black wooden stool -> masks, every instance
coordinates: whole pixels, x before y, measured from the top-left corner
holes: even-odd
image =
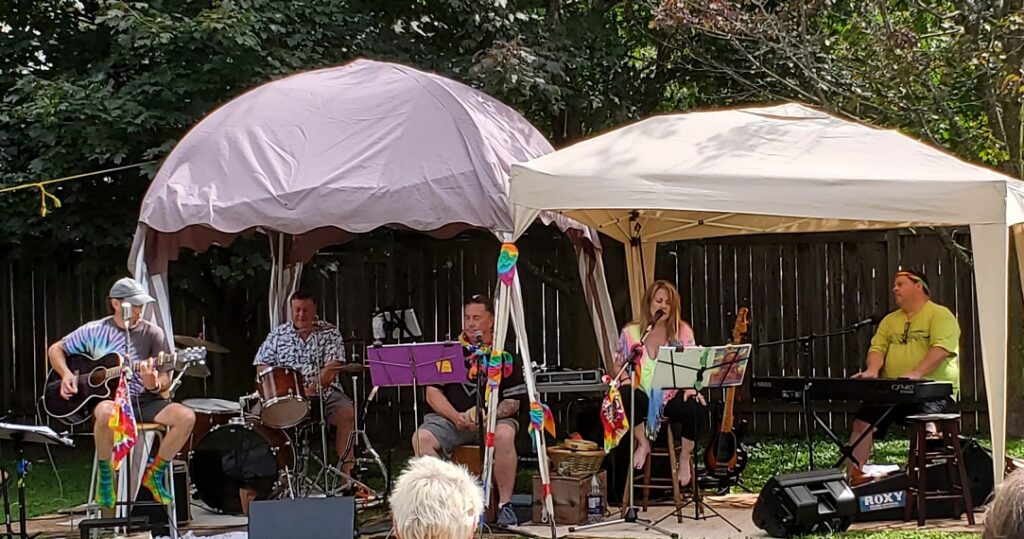
[[[932,500],[953,500],[955,507],[962,503],[967,515],[969,524],[974,525],[973,505],[959,438],[959,427],[960,413],[944,413],[911,416],[907,418],[910,426],[910,446],[907,465],[908,481],[904,520],[909,521],[916,505],[917,521],[919,526],[924,526],[926,518],[926,502]],[[930,490],[926,484],[928,463],[944,459],[949,476],[951,486],[949,490]],[[933,423],[940,438],[929,448],[928,432],[926,427],[928,423]]]

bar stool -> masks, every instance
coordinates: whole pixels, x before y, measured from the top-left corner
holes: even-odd
[[[924,526],[926,519],[926,502],[934,500],[953,500],[956,508],[962,503],[966,511],[969,524],[974,525],[973,505],[959,438],[959,427],[960,413],[944,413],[909,416],[910,434],[910,445],[907,470],[909,481],[907,491],[904,520],[909,521],[916,505],[917,520],[918,526]],[[943,459],[946,465],[951,485],[950,490],[929,490],[927,483],[927,463]],[[934,423],[942,443],[941,447],[929,451],[927,423]]]
[[[162,441],[166,430],[166,426],[156,423],[137,423],[137,430],[139,438],[136,444],[131,450],[120,471],[115,472],[116,495],[115,516],[123,519],[126,515],[126,507],[122,504],[127,501],[129,491],[131,494],[134,508],[138,492],[141,487],[142,477],[149,464],[149,458]],[[173,475],[173,463],[170,463],[164,477],[167,490],[173,499],[166,507],[168,520],[168,533],[171,539],[177,539],[176,502]],[[97,483],[98,459],[94,452],[94,459],[86,509],[87,518],[101,518],[105,510],[95,502]],[[133,484],[129,487],[128,482],[128,474],[122,472],[125,466],[131,466],[131,479]]]
[[[642,503],[642,510],[646,512],[650,503],[650,489],[667,491],[671,488],[675,508],[680,509],[684,504],[680,487],[676,479],[679,465],[675,433],[671,423],[666,421],[666,430],[667,444],[665,448],[653,446],[644,464],[642,482],[635,486],[643,488]],[[658,476],[652,476],[652,458],[665,458],[669,459],[670,477]],[[692,460],[685,464],[691,468],[692,483],[696,483],[693,464]],[[682,511],[676,511],[677,521],[682,523]]]

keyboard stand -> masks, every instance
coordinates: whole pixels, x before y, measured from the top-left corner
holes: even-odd
[[[811,408],[811,402],[809,398],[809,391],[812,384],[810,380],[813,376],[813,366],[811,354],[811,345],[815,339],[831,337],[848,334],[856,332],[859,326],[852,326],[847,328],[821,333],[812,333],[802,336],[763,343],[757,345],[761,349],[771,346],[795,343],[799,344],[801,361],[800,372],[804,381],[804,388],[802,394],[802,400],[804,416],[803,426],[804,428],[809,458],[808,470],[814,470],[815,466],[814,451],[814,423],[821,425],[834,443],[838,445],[843,453],[843,459],[852,458],[852,449],[843,445],[831,430],[825,425]]]
[[[839,450],[842,455],[832,468],[840,468],[847,459],[859,466],[863,465],[853,456],[853,451],[869,434],[874,432],[875,428],[896,408],[895,404],[887,406],[884,413],[877,419],[851,444],[847,444],[834,433],[820,417],[817,412],[812,410],[808,396],[812,383],[806,383],[802,400],[805,416],[804,424],[808,431],[807,436],[808,442],[810,471],[814,469],[813,428],[809,428],[812,423],[817,424]]]

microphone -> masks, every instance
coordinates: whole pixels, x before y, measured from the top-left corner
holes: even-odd
[[[650,331],[658,322],[665,314],[665,313],[662,309],[658,309],[655,313],[647,329]]]
[[[483,342],[483,332],[478,330],[475,334],[476,343],[477,345],[482,347],[484,343]]]
[[[855,328],[859,328],[866,325],[875,325],[879,324],[884,317],[884,315],[874,314],[867,318],[861,320],[855,323],[850,327]]]
[[[132,311],[131,304],[127,302],[122,302],[120,306],[121,312],[121,317],[126,326],[130,322],[132,315]]]

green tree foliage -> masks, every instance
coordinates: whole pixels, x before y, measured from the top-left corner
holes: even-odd
[[[764,99],[790,98],[808,102],[880,125],[899,127],[971,161],[995,165],[1014,176],[1024,177],[1022,114],[1024,87],[1021,82],[1024,59],[1024,13],[1022,0],[982,1],[874,0],[864,2],[724,0],[701,2],[689,0],[663,0],[655,11],[654,26],[671,35],[672,45],[688,52],[707,69],[730,78]],[[719,54],[708,53],[710,46]]]
[[[99,0],[10,0],[0,6],[0,187],[163,158],[187,129],[212,109],[257,84],[297,71],[338,64],[359,56],[406,62],[463,80],[501,98],[524,113],[558,145],[660,109],[693,106],[703,94],[687,76],[688,71],[675,48],[660,45],[649,25],[652,11],[643,3],[607,1],[424,0],[409,2],[318,0],[280,2],[269,0],[161,0],[146,2]],[[131,171],[69,183],[51,189],[66,205],[43,219],[38,213],[38,192],[25,191],[0,197],[0,250],[19,258],[50,257],[52,252],[81,250],[102,263],[123,259],[141,197],[158,165],[153,164]]]

